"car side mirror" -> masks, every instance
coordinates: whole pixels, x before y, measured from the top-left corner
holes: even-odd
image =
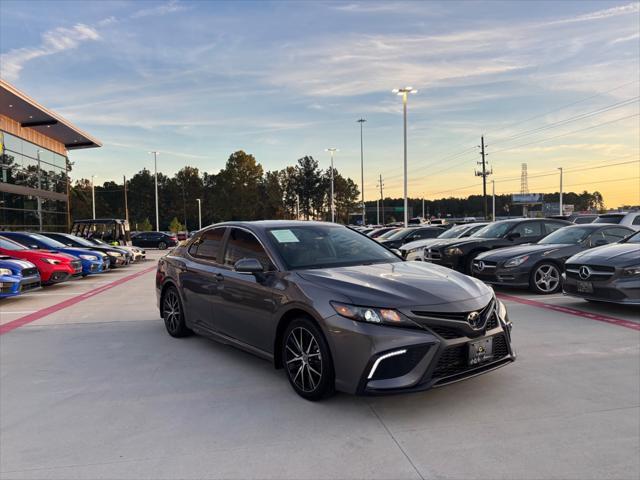
[[[244,258],[235,262],[234,266],[234,270],[239,273],[253,274],[257,273],[261,273],[264,271],[264,267],[262,265],[257,259],[253,258]]]
[[[507,238],[512,241],[521,237],[521,234],[518,232],[512,232],[514,233],[510,233]]]
[[[28,246],[30,247],[28,248],[33,249],[39,249],[39,246],[34,244],[32,244]]]

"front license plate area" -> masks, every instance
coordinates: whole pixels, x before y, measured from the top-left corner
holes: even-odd
[[[593,293],[593,286],[591,282],[579,281],[577,281],[577,291],[581,293]]]
[[[490,361],[493,357],[493,337],[488,337],[483,339],[469,343],[469,350],[468,361],[470,366],[478,365]]]

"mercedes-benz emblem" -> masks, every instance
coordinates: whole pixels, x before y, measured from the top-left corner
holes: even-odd
[[[483,271],[485,267],[485,265],[483,261],[481,260],[477,263],[477,267],[478,271]],[[475,313],[474,311],[473,313]]]
[[[467,322],[474,328],[478,327],[481,317],[480,318],[480,313],[476,311],[472,312],[470,312],[467,316]]]
[[[581,266],[579,269],[579,277],[583,280],[587,280],[591,275],[591,270],[586,266]]]

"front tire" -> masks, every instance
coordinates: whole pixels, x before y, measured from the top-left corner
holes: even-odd
[[[165,250],[167,248],[167,244],[163,241],[160,241],[158,245],[158,249],[163,250]]]
[[[183,306],[177,290],[175,287],[171,286],[165,292],[162,298],[162,314],[167,332],[173,337],[178,338],[187,336],[192,333],[190,329],[188,329],[185,323]]]
[[[530,278],[530,289],[534,292],[540,294],[552,294],[558,292],[562,286],[560,269],[556,264],[549,262],[543,262],[535,267],[532,272]]]
[[[323,334],[313,321],[307,318],[302,317],[294,320],[289,324],[284,333],[282,345],[282,357],[283,365],[290,383],[297,394],[308,400],[315,401],[332,395],[335,390],[335,379],[332,359],[330,351]]]

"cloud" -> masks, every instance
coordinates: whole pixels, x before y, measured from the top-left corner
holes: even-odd
[[[78,48],[83,42],[100,40],[100,36],[95,29],[82,23],[79,23],[70,28],[61,27],[45,32],[42,36],[42,41],[40,45],[36,47],[27,47],[14,49],[0,55],[0,76],[9,81],[16,81],[25,64],[34,59],[51,55]]]
[[[558,20],[546,23],[546,25],[555,25],[588,21],[605,19],[622,15],[637,14],[640,10],[640,3],[633,2],[629,4],[591,12],[577,16]]]
[[[176,0],[170,0],[169,2],[159,5],[152,7],[139,10],[133,13],[130,17],[134,19],[139,18],[151,16],[159,16],[184,10],[187,8]]]
[[[610,42],[610,46],[618,43],[630,41],[639,39],[640,37],[640,33],[636,32],[627,36],[617,38]]]

